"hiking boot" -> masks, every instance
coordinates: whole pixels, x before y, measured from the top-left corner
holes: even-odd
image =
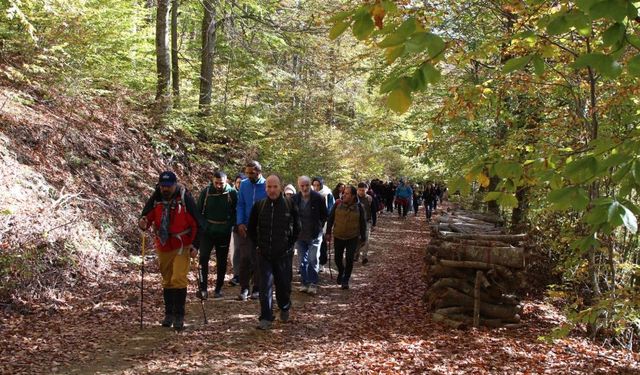
[[[259,325],[256,328],[260,330],[270,330],[272,327],[272,323],[270,320],[262,319],[259,321]]]
[[[349,289],[349,287],[348,283],[342,283],[341,287],[344,291],[345,290]]]
[[[259,299],[260,295],[258,291],[253,291],[255,292],[251,293],[251,298],[252,300],[256,300]]]
[[[363,258],[362,263],[364,265],[366,265],[368,262],[368,258]]]
[[[174,322],[174,315],[172,314],[165,314],[165,316],[161,323],[162,327],[171,327]]]
[[[179,331],[184,329],[184,317],[183,315],[179,315],[177,316],[176,316],[175,320],[173,323],[173,328]]]
[[[239,277],[238,275],[234,275],[232,279],[229,282],[229,283],[231,286],[235,286],[239,285]]]
[[[309,286],[305,285],[303,285],[298,288],[299,293],[300,292],[307,293],[309,292]]]
[[[342,284],[343,278],[343,276],[342,275],[338,275],[337,278],[337,284],[340,284],[338,285]]]
[[[206,290],[198,290],[196,293],[196,297],[202,300],[204,300],[208,299],[208,291]]]
[[[241,301],[247,301],[249,296],[249,292],[248,289],[243,289],[238,297],[238,299]]]
[[[280,320],[283,322],[288,322],[289,320],[289,311],[291,310],[281,310],[280,313]]]
[[[215,299],[219,299],[223,297],[223,293],[220,291],[214,291],[214,296],[213,298]]]
[[[318,291],[318,289],[317,285],[313,284],[308,287],[307,293],[311,295],[316,295]]]

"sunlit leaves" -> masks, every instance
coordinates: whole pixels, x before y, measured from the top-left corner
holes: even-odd
[[[586,191],[579,187],[567,187],[551,191],[548,196],[548,199],[554,209],[560,210],[564,210],[571,208],[578,210],[581,210],[586,208],[589,202],[589,197]]]
[[[401,87],[397,87],[390,93],[387,99],[387,106],[394,111],[401,114],[407,111],[411,104],[411,94],[405,89]]]
[[[513,208],[518,206],[518,201],[514,194],[502,192],[490,192],[485,196],[484,200],[485,202],[492,201],[496,201],[496,203],[502,207],[509,208]]]
[[[625,28],[623,24],[619,23],[615,23],[606,30],[603,34],[603,46],[610,46],[619,43],[623,40],[625,33]]]
[[[580,69],[590,67],[594,69],[599,73],[606,77],[612,78],[616,78],[622,71],[620,64],[611,56],[600,53],[588,53],[578,57],[573,65],[576,69]]]
[[[629,60],[627,64],[627,69],[630,74],[637,77],[640,77],[640,55],[636,55]]]
[[[345,30],[349,27],[349,23],[348,23],[344,21],[339,21],[334,24],[334,26],[330,29],[329,36],[330,40],[334,40],[344,33]]]
[[[371,33],[374,29],[374,23],[368,10],[367,7],[363,7],[359,10],[358,10],[354,16],[354,23],[352,29],[353,35],[359,40],[363,40],[367,38]]]
[[[521,57],[513,58],[507,61],[504,66],[502,71],[504,72],[502,73],[509,73],[514,71],[523,69],[532,59],[534,55],[529,55]]]

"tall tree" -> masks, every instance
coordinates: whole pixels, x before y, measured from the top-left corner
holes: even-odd
[[[210,113],[210,106],[212,99],[212,91],[213,69],[214,63],[213,58],[215,53],[216,37],[215,4],[214,0],[203,0],[204,14],[202,24],[202,42],[201,61],[200,84],[200,91],[199,104],[201,112],[206,115]]]
[[[171,13],[171,58],[172,70],[171,68],[172,76],[172,91],[175,102],[179,100],[180,92],[179,58],[178,55],[178,24],[179,4],[179,0],[172,0]]]
[[[160,109],[166,110],[170,104],[171,62],[170,60],[168,23],[171,0],[158,0],[157,10],[156,31],[156,35],[155,39],[156,49],[157,81],[156,101],[160,102]]]

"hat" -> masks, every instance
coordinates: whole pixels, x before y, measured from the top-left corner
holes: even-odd
[[[292,184],[288,184],[284,189],[284,190],[285,195],[288,191],[289,192],[293,194],[296,194],[296,190]]]
[[[160,174],[159,179],[159,184],[162,186],[172,186],[176,184],[177,180],[176,174],[170,171],[165,171]]]

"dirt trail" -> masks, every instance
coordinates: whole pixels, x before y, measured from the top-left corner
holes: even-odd
[[[373,232],[369,265],[355,265],[351,289],[344,291],[330,279],[328,272],[323,273],[320,294],[314,297],[298,292],[299,280],[294,276],[292,321],[283,325],[277,319],[272,330],[265,332],[256,329],[259,306],[257,301],[241,302],[235,300],[239,288],[225,286],[225,299],[205,301],[209,324],[203,325],[200,305],[190,288],[187,321],[189,328],[180,334],[161,327],[156,323],[162,316],[157,273],[150,276],[144,331],[138,329],[135,288],[136,274],[128,278],[130,291],[122,305],[130,306],[121,313],[115,325],[93,324],[87,320],[92,315],[81,315],[75,323],[89,326],[82,335],[94,345],[67,348],[66,358],[72,357],[70,366],[48,367],[49,372],[80,374],[188,373],[193,374],[230,373],[475,373],[628,373],[638,371],[637,357],[623,351],[610,351],[580,338],[566,339],[551,345],[537,340],[553,326],[547,306],[537,301],[529,301],[523,314],[524,326],[516,330],[485,330],[455,331],[431,322],[421,300],[426,287],[421,279],[424,250],[429,238],[424,216],[401,218],[386,213],[379,220],[378,228]],[[40,369],[22,364],[17,370]]]

